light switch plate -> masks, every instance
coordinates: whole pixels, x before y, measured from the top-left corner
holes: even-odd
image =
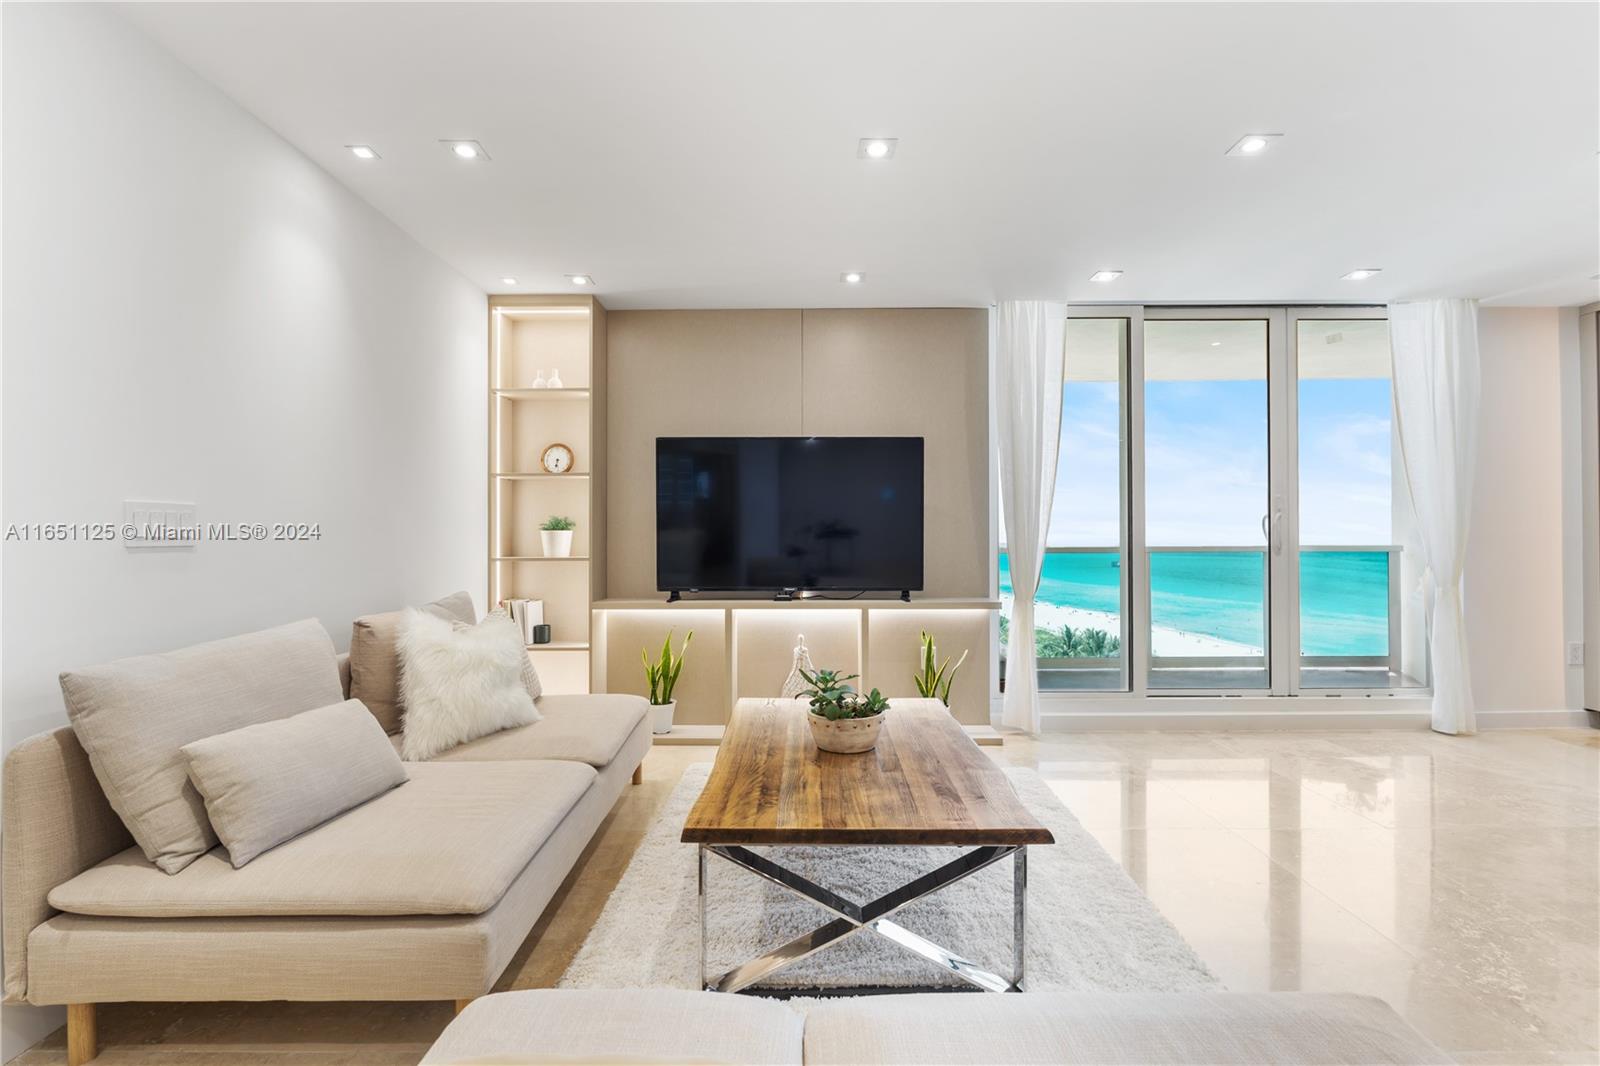
[[[1566,661],[1568,666],[1580,666],[1584,665],[1584,656],[1585,648],[1583,642],[1572,642],[1567,645],[1567,650]]]
[[[144,551],[157,550],[167,551],[194,550],[199,543],[200,531],[196,519],[196,504],[189,502],[127,500],[123,504],[123,542],[128,550]]]

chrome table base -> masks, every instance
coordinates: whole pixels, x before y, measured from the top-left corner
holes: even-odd
[[[699,845],[698,882],[700,921],[700,982],[706,990],[734,993],[744,991],[776,991],[753,987],[771,975],[830,946],[866,930],[928,960],[977,989],[992,992],[1021,992],[1024,972],[1026,880],[1026,845],[979,846],[951,861],[866,904],[857,904],[741,845]],[[708,981],[706,971],[706,863],[712,853],[816,904],[836,917],[799,937]],[[1013,857],[1013,975],[1009,980],[978,967],[974,963],[892,921],[889,916],[914,901],[957,882],[1007,856]],[[893,989],[900,992],[948,991],[950,986],[910,986]],[[813,995],[854,989],[809,988],[792,990],[794,995]]]

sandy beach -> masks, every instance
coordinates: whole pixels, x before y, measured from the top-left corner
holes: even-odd
[[[1261,649],[1208,636],[1158,626],[1153,629],[1152,650],[1156,656],[1248,656],[1263,654]],[[1112,634],[1120,634],[1120,621],[1116,615],[1110,613],[1056,605],[1035,604],[1035,628],[1059,630],[1063,626],[1100,629]],[[1002,613],[1009,615],[1011,607],[1011,596],[1002,594]]]

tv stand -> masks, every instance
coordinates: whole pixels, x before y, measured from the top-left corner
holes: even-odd
[[[668,603],[678,602],[682,599],[680,590],[675,589],[670,591],[667,600]]]
[[[911,597],[910,590],[904,588],[900,593],[900,600],[907,603],[911,603]]]

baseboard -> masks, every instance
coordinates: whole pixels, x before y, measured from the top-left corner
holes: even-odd
[[[1476,719],[1479,729],[1536,728],[1600,727],[1600,716],[1596,712],[1573,709],[1551,710],[1486,711],[1477,712]]]
[[[1227,712],[1212,710],[1130,710],[1123,711],[1046,712],[1041,715],[1041,730],[1046,733],[1089,732],[1207,732],[1368,730],[1379,729],[1419,730],[1428,728],[1429,718],[1427,711],[1397,709],[1376,711],[1360,710],[1329,711],[1311,710],[1276,711],[1266,710]]]
[[[1194,706],[1194,701],[1184,700],[1185,706],[1152,707],[1153,700],[1123,709],[1106,710],[1103,706],[1075,710],[1045,709],[1040,716],[1042,733],[1086,732],[1319,731],[1393,729],[1412,730],[1429,728],[1431,719],[1426,699],[1405,701],[1407,705],[1378,709],[1323,709],[1305,701],[1288,709],[1266,706],[1228,708]],[[1600,727],[1600,711],[1564,710],[1481,711],[1475,716],[1479,730]]]

